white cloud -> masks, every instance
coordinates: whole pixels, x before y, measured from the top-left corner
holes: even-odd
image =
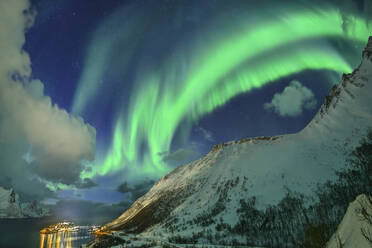
[[[22,157],[22,158],[27,164],[31,164],[34,160],[35,162],[35,158],[32,154],[32,149],[30,148]]]
[[[202,127],[198,127],[197,131],[201,132],[203,135],[204,139],[206,139],[208,141],[213,142],[215,141],[213,136],[212,132],[207,130]]]
[[[308,88],[304,86],[298,81],[292,81],[289,86],[288,86],[280,93],[276,93],[270,103],[265,103],[264,106],[265,110],[273,111],[281,116],[292,116],[292,117],[301,115],[305,109],[314,109],[316,106],[316,100],[312,91]]]
[[[24,147],[33,146],[32,155],[36,158],[28,168],[44,179],[70,184],[77,183],[84,166],[80,163],[82,159],[92,160],[95,152],[95,129],[86,123],[79,117],[74,117],[53,103],[51,99],[43,93],[44,86],[42,82],[31,78],[31,61],[28,54],[22,49],[25,42],[25,30],[31,27],[35,16],[34,12],[29,10],[30,5],[28,0],[19,0],[15,1],[0,1],[0,125],[0,174],[16,177],[21,173],[11,173],[11,171],[19,171],[23,169],[23,158],[13,155],[27,152]],[[6,153],[4,148],[9,146],[13,147],[13,153]],[[16,183],[24,178],[20,178],[12,182]],[[9,167],[20,167],[14,170]]]

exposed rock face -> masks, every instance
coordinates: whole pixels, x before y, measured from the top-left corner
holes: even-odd
[[[19,201],[19,196],[15,193],[13,189],[7,190],[3,188],[0,187],[0,218],[20,218],[24,217],[23,212],[22,214],[21,207]]]
[[[363,53],[362,64],[353,73],[344,75],[340,84],[335,86],[316,115],[306,128],[298,133],[273,137],[250,138],[216,145],[207,155],[192,163],[179,167],[158,181],[148,193],[139,199],[117,219],[105,226],[106,230],[120,230],[137,234],[142,237],[176,237],[181,243],[184,238],[192,236],[194,240],[203,241],[203,237],[209,235],[215,240],[222,240],[232,244],[234,239],[244,243],[265,244],[265,236],[258,237],[264,228],[270,236],[271,223],[280,224],[282,220],[274,222],[263,215],[262,220],[258,212],[245,211],[253,206],[265,210],[269,205],[278,204],[286,197],[287,189],[296,191],[307,197],[312,197],[317,184],[333,178],[334,171],[343,167],[348,154],[356,147],[372,126],[372,37]],[[251,224],[252,237],[263,242],[254,242],[246,236],[239,235],[247,224]],[[295,238],[284,232],[278,236],[284,240],[276,241],[290,243],[296,246]],[[283,206],[289,210],[281,218],[293,219],[292,231],[296,229],[296,221],[292,217],[291,207]],[[277,213],[266,210],[269,216],[276,219]],[[244,225],[243,218],[249,220]],[[292,201],[289,196],[286,202]]]
[[[365,195],[361,195],[356,198],[356,200],[350,204],[344,217],[337,230],[328,243],[326,247],[329,248],[352,248],[356,247],[361,248],[368,248],[372,247],[372,197]]]
[[[49,215],[49,211],[47,209],[40,207],[35,200],[31,202],[25,202],[21,203],[18,194],[12,189],[7,190],[1,187],[0,188],[0,218],[16,218],[37,217],[41,217]]]
[[[368,38],[370,39],[369,40],[366,47],[363,52],[363,58],[366,59],[370,59],[371,61],[372,57],[372,36]]]
[[[214,152],[223,148],[224,147],[231,145],[244,143],[249,142],[253,144],[256,144],[260,142],[261,141],[273,141],[278,139],[282,136],[274,136],[270,137],[266,136],[260,136],[262,137],[247,138],[235,141],[225,142],[215,145],[213,147],[211,151],[212,152]]]

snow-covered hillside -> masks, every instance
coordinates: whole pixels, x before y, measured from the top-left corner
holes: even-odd
[[[356,147],[372,125],[372,36],[364,52],[361,65],[350,74],[343,75],[341,82],[334,87],[313,120],[300,133],[271,137],[258,137],[229,142],[217,145],[207,154],[195,162],[179,167],[158,181],[148,193],[139,199],[117,219],[106,225],[106,229],[138,233],[139,237],[150,238],[173,237],[179,244],[190,237],[198,242],[207,243],[211,240],[222,240],[229,243],[238,242],[248,244],[255,242],[239,234],[231,235],[244,229],[242,218],[252,219],[251,225],[255,221],[261,225],[250,229],[255,238],[263,227],[270,234],[270,227],[265,224],[271,221],[264,218],[257,222],[258,215],[244,211],[252,206],[264,211],[268,206],[282,202],[284,197],[288,197],[288,191],[295,191],[304,195],[307,200],[313,196],[317,185],[335,177],[335,170],[342,168],[349,153]],[[296,242],[287,236],[283,242]]]
[[[356,247],[361,248],[368,248],[372,247],[372,197],[364,195],[361,195],[356,198],[356,200],[350,204],[344,217],[342,221],[337,230],[327,245],[327,248],[352,248]]]
[[[18,194],[12,189],[8,190],[0,187],[0,218],[15,218],[36,217],[40,217],[49,215],[49,211],[46,209],[38,205],[36,201],[28,202],[22,202],[21,204]]]
[[[20,204],[19,200],[19,196],[15,193],[13,189],[7,190],[1,187],[0,188],[0,218],[21,218],[25,216],[22,213]]]

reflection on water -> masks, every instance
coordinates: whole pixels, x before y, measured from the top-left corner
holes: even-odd
[[[55,233],[47,234],[40,234],[40,248],[77,248],[86,243],[90,241],[93,237],[93,236],[89,231],[88,227],[80,227],[79,231],[74,232],[66,231],[60,231]]]
[[[30,248],[41,247],[41,241],[44,240],[44,247],[56,247],[56,244],[53,245],[53,235],[49,240],[52,244],[48,246],[48,238],[48,234],[44,234],[43,238],[40,234],[40,230],[44,228],[64,220],[63,218],[58,218],[51,216],[52,217],[16,219],[0,219],[0,248]],[[82,229],[80,233],[74,232],[70,232],[71,240],[71,247],[77,247],[88,242],[95,237],[90,233]],[[73,218],[74,222],[79,226],[90,226],[93,224],[103,224],[110,221],[115,217],[111,216],[104,216],[106,217],[94,218],[91,217],[87,218]],[[58,232],[53,233],[54,235],[54,242],[57,240]],[[68,247],[67,245],[62,243],[59,247]],[[62,234],[60,239],[62,241]]]

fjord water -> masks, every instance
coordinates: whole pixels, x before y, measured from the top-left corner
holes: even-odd
[[[63,219],[52,217],[46,217],[42,218],[9,219],[0,219],[0,247],[9,248],[48,247],[69,247],[74,248],[88,242],[93,236],[84,230],[80,232],[72,233],[60,233],[45,235],[40,234],[41,229],[50,225],[63,221]],[[70,220],[79,225],[90,225],[107,223],[111,219],[106,219],[102,219],[94,221],[87,219]],[[43,241],[45,243],[41,246]]]
[[[82,229],[77,232],[72,232],[64,231],[56,233],[50,234],[40,234],[40,243],[39,247],[42,248],[62,247],[67,248],[71,248],[80,247],[84,244],[90,241],[94,236],[89,231],[88,233],[88,228],[83,228],[85,229]]]

